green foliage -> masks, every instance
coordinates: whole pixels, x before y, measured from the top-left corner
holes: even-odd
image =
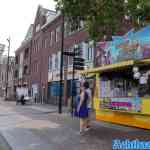
[[[126,3],[125,0],[55,0],[57,3],[57,9],[62,11],[64,14],[66,16],[75,22],[79,21],[81,18],[84,22],[85,20],[86,29],[89,33],[90,37],[95,40],[97,40],[101,39],[106,35],[108,36],[114,34],[119,28],[119,26],[124,19],[125,18],[124,16],[126,15],[130,17],[130,19],[135,27],[139,27],[145,24],[150,18],[150,16],[148,12],[150,11],[150,0],[128,0]]]
[[[128,0],[127,7],[129,14],[130,15],[134,26],[140,28],[140,27],[145,25],[150,21],[150,17],[149,13],[150,9],[150,1],[148,0]]]

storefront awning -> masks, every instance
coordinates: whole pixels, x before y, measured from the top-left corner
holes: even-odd
[[[80,74],[89,73],[101,72],[113,70],[117,69],[122,68],[128,67],[134,65],[134,60],[128,60],[130,61],[125,61],[117,63],[104,66],[96,68],[90,69],[85,70],[80,72]]]
[[[140,65],[145,65],[150,64],[150,59],[142,59],[144,60],[136,61],[135,60],[135,64]]]
[[[141,60],[133,60],[125,61],[117,63],[104,66],[91,69],[89,69],[82,71],[78,72],[81,74],[92,73],[101,72],[114,70],[124,68],[135,65],[146,65],[150,64],[150,59],[145,59]]]

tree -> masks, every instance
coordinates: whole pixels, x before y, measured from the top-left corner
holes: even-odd
[[[76,22],[82,19],[85,23],[86,28],[91,38],[95,40],[96,41],[103,38],[105,36],[103,35],[111,36],[111,35],[116,33],[119,27],[121,22],[123,22],[124,19],[125,21],[125,15],[128,20],[129,18],[133,25],[133,26],[138,27],[148,22],[150,18],[150,14],[149,16],[148,12],[150,9],[150,1],[148,0],[55,0],[57,3],[57,9],[63,12],[65,16],[71,20],[72,22]]]

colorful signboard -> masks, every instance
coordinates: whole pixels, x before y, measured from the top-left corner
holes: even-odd
[[[138,97],[120,97],[118,98],[102,98],[100,103],[100,107],[104,109],[118,110],[122,111],[133,112],[141,112],[141,99]]]
[[[148,26],[136,32],[133,29],[129,31],[129,32],[122,36],[114,36],[112,37],[112,41],[99,42],[97,43],[95,59],[95,63],[96,67],[100,66],[104,66],[104,65],[116,63],[122,61],[134,59],[140,59],[149,58],[150,56],[150,26]]]

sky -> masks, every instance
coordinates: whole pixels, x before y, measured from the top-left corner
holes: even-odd
[[[11,55],[15,55],[14,53],[17,48],[19,47],[25,36],[30,25],[30,24],[34,23],[34,20],[37,10],[39,4],[43,6],[45,8],[47,8],[51,10],[55,10],[55,2],[52,0],[0,0],[0,39],[0,43],[5,44],[7,49],[8,44],[7,39],[10,35],[11,41],[11,46],[10,53]]]

